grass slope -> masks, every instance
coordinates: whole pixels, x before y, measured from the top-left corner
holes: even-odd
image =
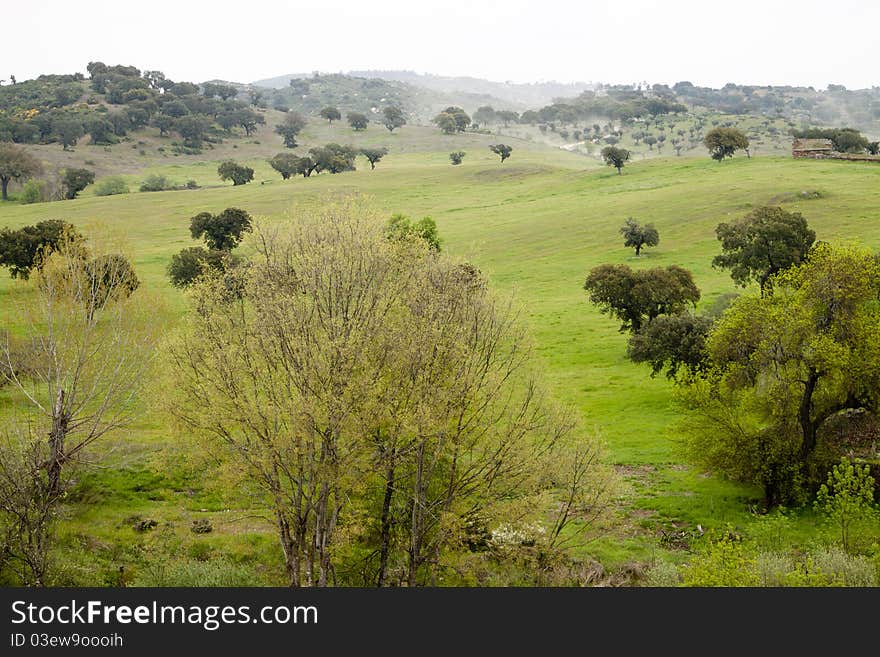
[[[706,303],[735,289],[727,274],[709,265],[718,248],[713,229],[720,221],[733,219],[762,204],[779,203],[803,213],[822,240],[854,239],[880,249],[880,226],[876,211],[880,197],[880,167],[867,163],[800,161],[772,157],[739,158],[718,164],[706,158],[664,158],[629,164],[620,176],[612,169],[599,169],[578,155],[522,144],[502,166],[488,150],[489,137],[468,136],[464,165],[450,167],[446,153],[456,147],[413,129],[416,146],[391,153],[373,172],[361,164],[358,172],[281,182],[262,160],[254,160],[257,182],[241,187],[218,185],[191,191],[134,194],[28,206],[0,204],[0,226],[17,226],[48,218],[66,218],[88,231],[104,229],[123,236],[141,279],[167,299],[169,328],[185,306],[182,294],[169,286],[164,273],[171,254],[191,244],[187,225],[192,214],[235,206],[280,222],[292,205],[315,203],[328,194],[358,192],[371,196],[385,211],[435,217],[446,249],[475,261],[501,290],[516,290],[535,338],[537,353],[558,396],[580,410],[586,425],[600,431],[627,486],[620,530],[586,548],[608,564],[653,558],[667,537],[696,526],[749,525],[748,503],[758,492],[684,466],[675,450],[675,411],[670,384],[625,359],[626,336],[587,302],[582,281],[591,266],[616,261],[640,268],[677,263],[693,271]],[[185,530],[190,518],[208,512],[221,522],[214,534],[198,541],[255,563],[276,561],[270,526],[250,518],[244,499],[199,476],[200,465],[178,461],[177,440],[145,402],[145,416],[126,434],[117,434],[111,468],[88,475],[63,531],[68,546],[80,549],[82,569],[97,558],[111,578],[116,564],[147,553],[158,538],[137,536],[120,522],[135,513],[173,523],[183,531],[175,540],[191,546],[194,540]],[[655,223],[661,234],[660,245],[638,258],[622,246],[618,228],[628,216]],[[173,169],[173,176],[212,185],[217,164],[192,162]],[[20,282],[0,277],[0,308],[22,291]],[[813,517],[805,513],[793,531],[791,541],[807,540],[814,532]],[[223,524],[223,508],[234,504],[240,520]],[[277,582],[275,566],[260,565],[261,576]],[[0,396],[0,413],[9,412],[9,398]]]

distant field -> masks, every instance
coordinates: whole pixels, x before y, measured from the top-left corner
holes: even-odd
[[[540,358],[557,395],[578,409],[586,426],[602,433],[611,459],[629,486],[621,505],[622,529],[586,548],[608,564],[653,558],[662,549],[657,539],[659,529],[749,523],[748,503],[759,493],[687,467],[676,453],[672,385],[625,359],[626,336],[587,302],[582,282],[590,267],[609,261],[639,267],[679,264],[692,271],[706,303],[735,288],[728,275],[709,265],[718,248],[713,229],[721,221],[737,218],[760,204],[780,204],[803,213],[821,240],[855,240],[880,250],[880,166],[868,163],[797,161],[784,157],[757,156],[716,163],[702,153],[698,157],[665,157],[629,163],[621,175],[585,157],[524,140],[512,140],[514,155],[503,165],[487,150],[493,136],[445,137],[428,128],[408,127],[394,136],[376,127],[356,136],[344,125],[329,127],[314,123],[303,140],[309,145],[332,141],[391,145],[392,152],[373,171],[359,158],[357,172],[284,181],[264,163],[263,145],[240,146],[237,157],[256,168],[255,182],[243,187],[220,185],[216,177],[217,151],[178,159],[157,157],[151,149],[146,168],[132,166],[127,175],[134,190],[146,172],[162,172],[181,184],[191,178],[204,187],[199,190],[133,194],[26,206],[0,204],[0,226],[18,226],[49,218],[67,219],[89,232],[104,230],[123,237],[141,280],[166,298],[168,329],[185,306],[183,294],[169,287],[164,271],[172,254],[191,244],[188,219],[200,211],[218,211],[233,205],[278,222],[292,206],[318,202],[324,195],[356,192],[370,196],[384,211],[435,218],[447,251],[469,258],[488,274],[498,289],[515,292],[523,305]],[[274,548],[274,537],[263,521],[247,519],[246,498],[229,495],[202,475],[203,464],[175,460],[180,440],[146,404],[144,417],[129,431],[110,440],[117,448],[107,460],[112,467],[89,474],[63,528],[66,546],[112,572],[114,564],[158,548],[120,523],[132,514],[182,523],[178,540],[188,542],[187,519],[209,512],[219,528],[205,540],[245,561]],[[628,216],[655,223],[661,234],[660,244],[637,259],[623,245],[617,229]],[[0,308],[21,291],[21,284],[0,276]],[[814,527],[810,514],[803,515],[791,540],[807,540]],[[447,155],[450,150],[468,151],[462,166],[450,166]],[[9,412],[8,397],[0,396],[0,412]],[[271,569],[261,575],[272,583],[279,574]],[[264,128],[257,140],[278,140]],[[90,147],[80,146],[75,155],[78,159]],[[226,144],[222,156],[236,153]],[[158,475],[158,464],[171,465]]]

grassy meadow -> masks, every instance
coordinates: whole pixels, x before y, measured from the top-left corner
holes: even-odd
[[[77,200],[28,205],[0,204],[0,226],[16,227],[55,217],[75,223],[87,234],[104,233],[123,243],[145,288],[162,298],[155,316],[170,332],[186,307],[185,294],[169,286],[165,271],[172,254],[190,245],[189,217],[236,206],[274,223],[284,221],[292,207],[316,203],[330,194],[366,194],[382,211],[436,219],[445,250],[470,260],[488,275],[497,289],[517,295],[534,338],[535,353],[557,397],[576,408],[586,429],[600,434],[623,483],[616,529],[582,549],[608,567],[659,558],[681,560],[685,554],[670,549],[673,537],[731,523],[747,532],[755,520],[750,511],[760,492],[689,467],[677,452],[673,385],[626,359],[626,334],[588,302],[582,283],[590,268],[603,263],[625,263],[637,268],[677,264],[691,270],[702,293],[701,307],[736,289],[728,274],[710,267],[719,248],[713,228],[720,222],[740,217],[756,206],[775,203],[803,213],[820,240],[854,240],[880,250],[880,168],[876,164],[835,161],[802,161],[763,153],[717,163],[703,153],[676,158],[668,146],[663,157],[630,162],[621,175],[589,158],[528,139],[504,139],[514,146],[513,156],[502,165],[486,146],[499,138],[475,133],[446,138],[433,128],[407,126],[392,135],[377,125],[358,135],[346,126],[311,123],[304,136],[305,147],[326,141],[389,146],[391,153],[373,169],[360,157],[357,172],[282,180],[265,162],[266,155],[282,150],[266,125],[255,138],[273,144],[227,145],[199,156],[162,158],[148,139],[143,157],[125,143],[112,148],[131,151],[131,162],[120,168],[134,193],[98,198],[88,190]],[[187,445],[157,410],[163,391],[149,385],[136,423],[99,444],[105,458],[84,475],[65,510],[60,547],[73,555],[67,576],[70,582],[113,583],[125,577],[160,583],[167,573],[138,570],[150,554],[175,554],[195,573],[206,555],[221,555],[243,569],[243,582],[280,584],[284,576],[271,525],[253,506],[247,490],[231,491],[213,463],[192,457]],[[617,231],[627,216],[657,225],[661,243],[636,259]],[[215,160],[231,156],[255,168],[255,181],[245,186],[218,183]],[[179,183],[195,179],[200,189],[149,193],[134,192],[149,173],[161,173]],[[805,511],[788,530],[790,543],[807,542],[820,531],[816,517]],[[26,285],[0,276],[0,309],[26,293]],[[68,156],[55,145],[52,157],[104,160],[105,151],[82,146]],[[200,537],[188,531],[191,520],[210,516],[215,532]],[[157,520],[158,531],[140,534],[130,527],[135,516]],[[14,413],[10,392],[0,390],[0,414]],[[450,166],[448,152],[466,150],[463,165]]]

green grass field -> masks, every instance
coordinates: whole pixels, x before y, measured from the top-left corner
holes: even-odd
[[[702,306],[735,288],[727,273],[710,267],[718,249],[714,226],[767,203],[802,212],[821,240],[854,240],[880,250],[880,167],[872,163],[797,161],[784,157],[741,157],[720,163],[701,157],[665,157],[629,163],[622,175],[585,157],[525,140],[510,140],[514,155],[502,165],[486,146],[498,139],[478,134],[445,139],[434,130],[412,126],[392,136],[373,127],[359,140],[398,144],[373,172],[360,158],[357,172],[284,181],[255,154],[247,160],[256,170],[255,182],[243,187],[218,184],[213,153],[176,163],[154,162],[127,174],[134,190],[147,173],[162,172],[180,183],[192,178],[204,187],[196,190],[133,194],[25,206],[8,203],[0,205],[0,226],[19,226],[50,218],[70,220],[88,233],[103,231],[122,238],[143,283],[166,298],[167,310],[156,315],[170,330],[185,307],[184,295],[169,286],[164,272],[172,254],[193,243],[187,230],[191,215],[236,206],[272,221],[283,221],[291,207],[318,202],[328,194],[357,193],[367,195],[388,214],[430,215],[437,221],[445,250],[468,258],[488,274],[497,289],[516,293],[534,337],[535,351],[557,396],[577,409],[586,427],[602,435],[610,458],[625,482],[618,529],[583,549],[608,565],[649,560],[663,554],[662,531],[719,527],[729,522],[746,529],[753,520],[749,509],[759,492],[693,469],[677,454],[672,384],[625,358],[626,336],[618,332],[618,324],[589,304],[582,286],[589,268],[608,261],[639,267],[678,264],[690,269],[703,293]],[[164,540],[191,551],[196,542],[254,566],[261,582],[279,583],[280,569],[271,528],[248,509],[246,494],[232,494],[185,455],[188,451],[156,411],[148,391],[138,423],[104,442],[105,467],[91,471],[80,483],[61,528],[62,543],[76,555],[71,580],[90,578],[94,584],[110,583],[118,565],[137,561]],[[628,216],[655,223],[661,234],[660,244],[637,258],[623,244],[617,229]],[[123,520],[135,515],[175,524],[169,534],[135,534]],[[791,542],[808,541],[819,531],[814,517],[805,511],[791,529]],[[202,514],[215,519],[215,533],[197,540],[187,531],[189,520]],[[0,308],[25,291],[23,283],[0,277]],[[449,165],[448,151],[468,151],[462,166]],[[329,128],[320,125],[314,141],[328,141]],[[0,396],[0,413],[11,413],[9,396]]]

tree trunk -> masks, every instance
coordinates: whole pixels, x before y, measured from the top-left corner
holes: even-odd
[[[301,585],[299,567],[299,553],[291,535],[289,523],[287,519],[280,510],[276,510],[276,517],[280,540],[285,559],[285,567],[290,587],[298,587]]]
[[[10,179],[3,176],[0,180],[0,185],[2,185],[2,200],[7,202],[8,198],[8,186]]]
[[[64,407],[64,391],[59,389],[53,411],[53,423],[49,438],[50,454],[47,466],[48,486],[49,495],[53,498],[59,497],[61,493],[61,475],[64,458],[64,444],[68,428],[69,418]]]
[[[385,585],[388,559],[390,548],[390,539],[391,525],[390,510],[393,497],[395,480],[395,470],[392,464],[386,471],[386,477],[385,490],[381,514],[380,525],[380,558],[379,569],[377,577],[377,586],[381,587]]]
[[[802,431],[802,443],[800,451],[800,458],[802,467],[805,468],[808,459],[816,447],[817,437],[817,423],[812,417],[812,398],[820,377],[819,373],[811,369],[807,379],[799,410],[798,420]]]

